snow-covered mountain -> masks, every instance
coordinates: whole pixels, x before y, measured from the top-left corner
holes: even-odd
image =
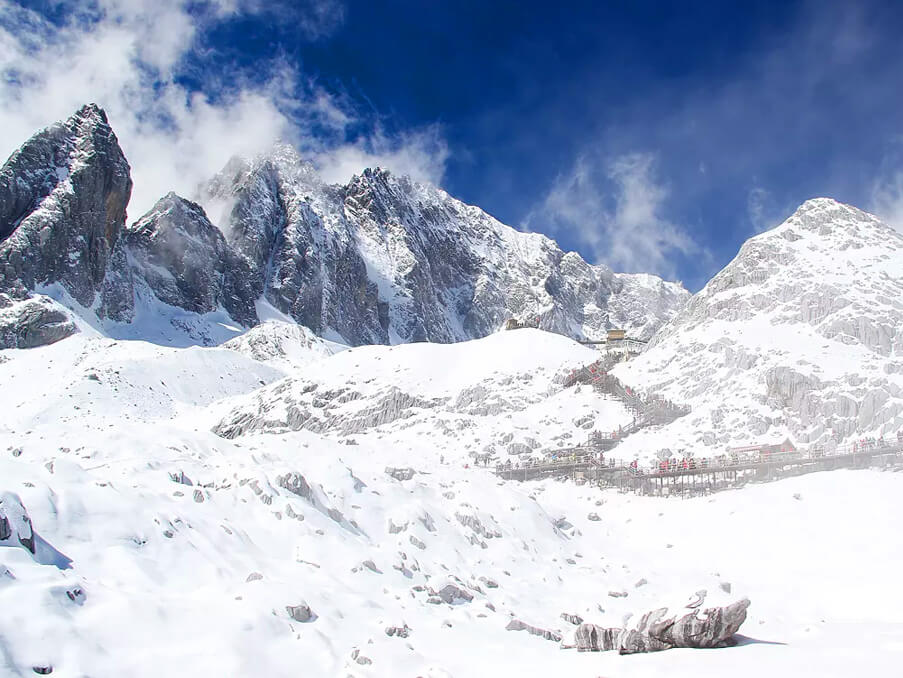
[[[903,426],[903,236],[872,215],[829,199],[808,200],[783,225],[748,240],[731,263],[718,273],[656,336],[649,350],[636,360],[619,366],[616,373],[626,382],[692,405],[692,414],[661,431],[638,436],[629,445],[638,452],[659,447],[724,450],[725,445],[791,438],[796,443],[829,445],[839,441],[894,433]]]
[[[490,335],[509,318],[538,321],[542,328],[576,337],[596,337],[613,325],[648,339],[690,296],[680,285],[647,275],[616,274],[604,266],[592,266],[542,235],[519,232],[432,186],[370,169],[344,186],[326,185],[292,148],[282,145],[253,160],[234,159],[200,191],[198,198],[214,216],[213,223],[201,205],[170,193],[130,227],[125,225],[130,188],[129,169],[103,111],[93,105],[82,108],[72,118],[35,134],[0,170],[0,289],[6,314],[32,324],[31,343],[52,338],[86,323],[106,336],[147,339],[177,345],[219,343],[270,317],[288,317],[323,337],[350,345],[420,341],[449,342]],[[24,311],[15,303],[41,291],[75,312],[78,318],[67,320]],[[9,332],[4,345],[23,345]]]

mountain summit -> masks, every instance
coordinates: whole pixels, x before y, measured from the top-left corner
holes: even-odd
[[[871,214],[824,197],[805,202],[785,223],[746,242],[735,257],[657,335],[650,350],[638,360],[619,368],[624,379],[691,404],[694,415],[671,426],[671,436],[679,432],[686,445],[705,444],[719,447],[766,438],[828,445],[858,435],[895,431],[903,421],[903,236]]]

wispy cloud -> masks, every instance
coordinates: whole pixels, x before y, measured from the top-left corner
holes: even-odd
[[[903,139],[897,139],[891,143],[872,184],[871,191],[871,198],[868,209],[876,214],[897,230],[903,232]]]
[[[606,160],[598,154],[580,156],[568,174],[559,176],[550,190],[528,216],[522,227],[557,234],[565,234],[577,240],[582,250],[588,252],[597,263],[604,263],[617,270],[632,272],[653,272],[668,278],[677,277],[679,258],[704,253],[704,249],[682,228],[669,219],[665,212],[669,191],[668,185],[657,176],[656,157],[650,153],[632,152]]]
[[[280,138],[297,146],[303,154],[326,169],[333,180],[344,180],[372,163],[434,181],[441,180],[448,152],[438,127],[389,135],[346,96],[325,89],[294,66],[276,57],[249,74],[245,72],[230,73],[216,82],[202,82],[200,88],[188,88],[179,77],[193,51],[199,48],[205,29],[240,14],[278,11],[274,3],[252,0],[86,0],[69,6],[63,24],[50,23],[39,14],[6,0],[0,0],[0,127],[0,156],[5,158],[38,129],[70,115],[84,103],[95,102],[105,108],[133,170],[134,190],[128,213],[135,219],[170,189],[191,196],[198,185],[220,170],[232,155],[255,155]],[[335,0],[306,0],[292,3],[293,15],[309,39],[323,39],[342,24],[346,6]]]

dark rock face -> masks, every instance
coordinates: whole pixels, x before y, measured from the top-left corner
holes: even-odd
[[[721,648],[735,644],[733,637],[745,620],[750,601],[743,599],[727,606],[706,609],[700,618],[697,609],[682,616],[668,616],[668,608],[662,608],[646,613],[634,629],[606,628],[587,623],[581,624],[575,634],[576,645],[579,651],[605,651],[617,649],[621,654],[628,654],[652,652],[675,648]]]
[[[55,124],[38,133],[9,158],[0,171],[0,290],[22,299],[37,285],[58,283],[82,306],[91,306],[105,276],[110,256],[124,225],[132,184],[128,165],[103,111],[94,105],[84,107],[65,122]]]
[[[249,269],[244,259],[234,253],[219,230],[213,226],[200,206],[171,193],[158,201],[154,208],[126,230],[119,242],[104,286],[104,307],[111,318],[122,320],[131,317],[135,293],[139,294],[146,288],[163,303],[197,313],[205,313],[224,308],[233,319],[246,326],[257,324],[258,320],[254,305],[255,295],[249,280]]]
[[[9,348],[29,348],[54,343],[79,331],[71,317],[45,297],[39,296],[15,302],[0,294],[0,349]]]

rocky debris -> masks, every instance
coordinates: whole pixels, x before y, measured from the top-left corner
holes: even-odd
[[[527,633],[549,640],[556,642],[560,642],[562,638],[561,634],[556,632],[536,627],[517,619],[512,619],[507,625],[505,630],[514,631],[527,631]]]
[[[298,622],[305,623],[313,621],[316,619],[316,615],[305,601],[295,606],[286,606],[286,611],[292,619]]]
[[[573,528],[573,524],[568,521],[565,517],[560,517],[553,522],[554,526],[558,529],[564,531],[569,530]]]
[[[479,581],[483,583],[486,587],[491,589],[499,587],[498,583],[494,580],[484,576],[479,577]]]
[[[67,598],[72,602],[80,606],[84,604],[86,600],[86,594],[84,590],[80,587],[75,587],[65,591]]]
[[[466,590],[454,584],[450,583],[433,593],[440,598],[441,601],[449,604],[470,603],[473,599],[473,595]]]
[[[38,295],[21,301],[14,301],[5,295],[0,294],[0,349],[13,348],[25,349],[55,343],[78,332],[78,328],[69,314],[46,297]]]
[[[351,658],[359,665],[372,665],[372,660],[368,657],[361,654],[359,649],[354,649],[351,654]]]
[[[188,486],[193,486],[193,483],[189,477],[185,475],[183,471],[177,472],[170,472],[169,476],[172,481],[176,483]]]
[[[263,575],[258,572],[253,572],[248,575],[246,579],[246,584],[254,581],[263,580]]]
[[[408,529],[408,522],[405,522],[400,525],[396,525],[390,517],[388,520],[388,532],[391,534],[397,534]]]
[[[205,500],[205,495],[201,489],[195,489],[193,493],[193,501],[197,503],[203,503]]]
[[[3,491],[0,495],[0,546],[20,546],[35,556],[35,537],[30,517],[17,494]]]
[[[372,560],[369,559],[362,562],[362,566],[371,571],[378,574],[382,574],[382,572],[376,565]]]
[[[648,584],[648,581],[644,578],[640,578],[634,585],[635,588],[639,588]]]
[[[399,481],[404,481],[412,479],[416,472],[413,468],[402,468],[386,467],[385,473],[391,477]]]
[[[456,512],[455,517],[462,525],[469,528],[476,534],[486,539],[498,538],[502,538],[502,533],[497,530],[487,528],[479,518],[474,514],[464,514]]]
[[[726,593],[730,594],[732,589],[732,587],[731,583],[727,582],[722,582],[719,584],[719,588]]]
[[[633,628],[605,628],[586,623],[579,625],[575,635],[576,648],[580,651],[605,651],[617,649],[621,654],[630,654],[652,652],[675,648],[714,648],[727,647],[735,644],[734,636],[746,618],[746,612],[750,602],[747,598],[726,606],[706,609],[701,618],[697,609],[682,616],[668,616],[668,608],[660,608],[644,614]]]
[[[588,514],[587,519],[594,522],[597,522],[601,520],[600,516],[596,513],[592,512]]]
[[[413,535],[410,535],[409,538],[410,543],[420,550],[426,550],[426,545],[424,542]]]
[[[35,665],[32,670],[35,674],[42,675],[48,675],[53,673],[53,669],[52,665]]]
[[[525,454],[529,454],[532,452],[532,448],[528,445],[524,443],[516,442],[518,443],[512,443],[507,446],[507,450],[508,454],[512,456],[516,456]]]
[[[618,598],[626,598],[629,594],[625,591],[609,591],[608,594],[609,597]]]
[[[313,500],[313,491],[303,475],[297,472],[293,471],[276,477],[276,484],[294,494],[305,499],[311,503]]]
[[[411,630],[406,623],[401,626],[394,626],[386,627],[385,632],[387,636],[392,637],[407,638],[409,635]]]
[[[579,625],[583,623],[583,618],[578,615],[574,614],[565,613],[561,613],[560,617],[565,621],[573,625]]]

